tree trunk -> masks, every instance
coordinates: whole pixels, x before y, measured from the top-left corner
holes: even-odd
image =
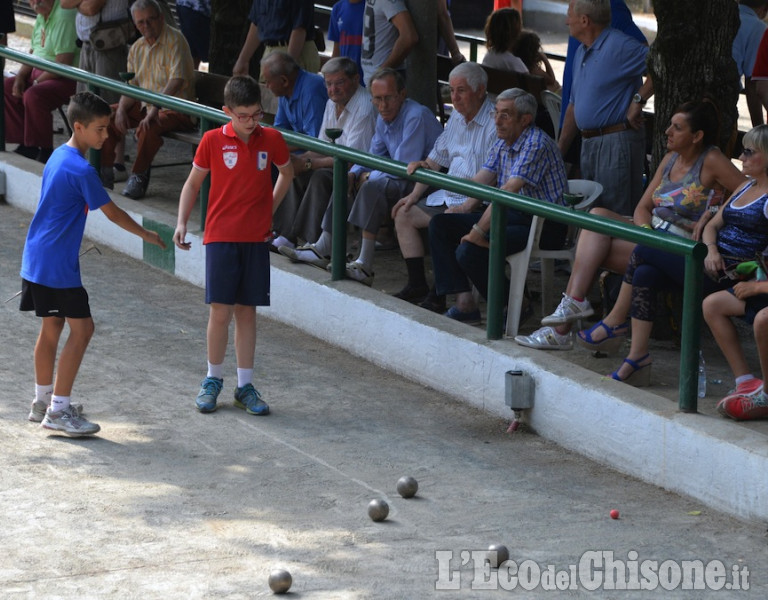
[[[732,0],[652,0],[659,31],[649,53],[648,63],[655,90],[654,103],[655,121],[652,173],[667,150],[664,132],[676,107],[684,102],[703,98],[705,94],[711,96],[719,108],[721,118],[720,147],[728,155],[737,131],[739,83],[737,68],[732,56],[732,44],[740,23],[737,3]]]
[[[232,74],[232,69],[244,42],[250,23],[248,16],[251,6],[251,0],[212,0],[211,12],[212,16],[209,72],[228,76]],[[254,77],[258,77],[258,60],[261,56],[255,56],[251,62],[251,73]],[[257,51],[256,55],[260,55],[260,51]]]

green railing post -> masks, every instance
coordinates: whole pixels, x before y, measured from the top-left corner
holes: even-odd
[[[505,284],[504,268],[506,241],[506,230],[507,208],[499,202],[493,201],[491,209],[490,245],[489,254],[489,274],[487,308],[487,339],[501,339],[503,330],[504,282]]]
[[[348,169],[347,162],[339,157],[334,157],[333,176],[333,196],[332,221],[333,225],[331,267],[332,280],[337,281],[344,278],[346,270],[346,231],[347,209],[348,179]]]
[[[693,253],[685,256],[685,268],[681,331],[681,354],[679,388],[679,407],[682,412],[697,413],[698,389],[698,371],[700,340],[700,334],[703,320],[701,307],[702,303],[703,262],[706,250],[703,244],[699,244],[693,249]]]
[[[5,112],[4,105],[5,107],[4,98],[4,85],[0,91],[0,151],[4,152],[6,150],[5,139]],[[3,64],[5,64],[5,60],[3,58]]]

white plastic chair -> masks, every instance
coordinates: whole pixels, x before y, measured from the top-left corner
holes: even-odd
[[[561,96],[549,90],[543,90],[541,93],[541,99],[542,103],[547,110],[552,121],[555,135],[554,139],[557,141],[559,137],[562,100]]]
[[[538,217],[533,217],[527,245],[523,251],[505,257],[510,269],[510,287],[509,291],[506,335],[513,337],[517,335],[526,279],[530,262],[535,259],[541,259],[541,282],[542,314],[549,314],[548,305],[554,298],[553,293],[554,261],[558,259],[566,259],[573,266],[577,233],[569,237],[573,240],[570,246],[559,250],[540,250],[540,238],[545,219]],[[589,180],[568,180],[568,191],[572,194],[581,194],[585,197],[581,202],[574,206],[575,210],[587,211],[603,191],[603,185]]]

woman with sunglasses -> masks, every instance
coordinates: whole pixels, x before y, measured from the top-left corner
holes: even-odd
[[[716,106],[708,100],[688,102],[677,108],[666,131],[668,150],[636,208],[632,219],[603,208],[592,209],[593,214],[633,223],[638,226],[657,229],[698,240],[705,221],[699,219],[709,207],[719,205],[725,197],[724,190],[734,190],[744,182],[745,178],[717,147],[719,117]],[[600,268],[622,274],[626,269],[635,244],[629,241],[585,229],[581,231],[576,249],[574,265],[562,300],[554,313],[542,319],[542,327],[529,336],[516,336],[515,341],[524,346],[547,350],[568,350],[572,349],[571,322],[593,315],[593,310],[586,297]],[[590,350],[615,351],[621,347],[629,330],[628,314],[631,302],[631,288],[618,298],[612,312],[590,329],[579,333],[578,341]]]
[[[706,276],[703,283],[703,296],[731,287],[734,283],[732,272],[739,263],[754,260],[756,253],[762,253],[768,244],[768,125],[759,125],[746,134],[743,141],[744,150],[742,154],[743,172],[749,179],[735,190],[730,199],[706,225],[700,239],[707,246],[708,252],[704,265]],[[656,290],[680,289],[684,276],[684,257],[639,245],[633,251],[622,285],[622,293],[627,293],[627,288],[631,285],[631,319],[632,335],[630,352],[618,369],[611,374],[611,378],[640,386],[650,384],[651,359],[648,349],[653,322]]]

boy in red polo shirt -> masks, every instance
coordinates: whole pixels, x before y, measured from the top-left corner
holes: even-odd
[[[205,133],[197,150],[191,171],[180,195],[178,220],[173,239],[177,247],[188,251],[191,244],[186,241],[187,223],[204,179],[211,173],[210,190],[203,243],[206,247],[206,303],[210,305],[207,333],[208,370],[196,400],[197,409],[205,414],[216,411],[218,397],[223,385],[223,365],[228,339],[229,324],[234,316],[238,384],[234,391],[234,405],[253,415],[267,415],[270,408],[252,384],[256,336],[256,306],[269,306],[269,248],[272,216],[289,189],[293,175],[288,148],[279,131],[260,127],[258,121],[263,115],[259,84],[251,77],[237,76],[230,79],[225,88],[223,110],[232,121],[219,128]],[[276,164],[279,174],[273,190],[271,176],[271,165]]]

